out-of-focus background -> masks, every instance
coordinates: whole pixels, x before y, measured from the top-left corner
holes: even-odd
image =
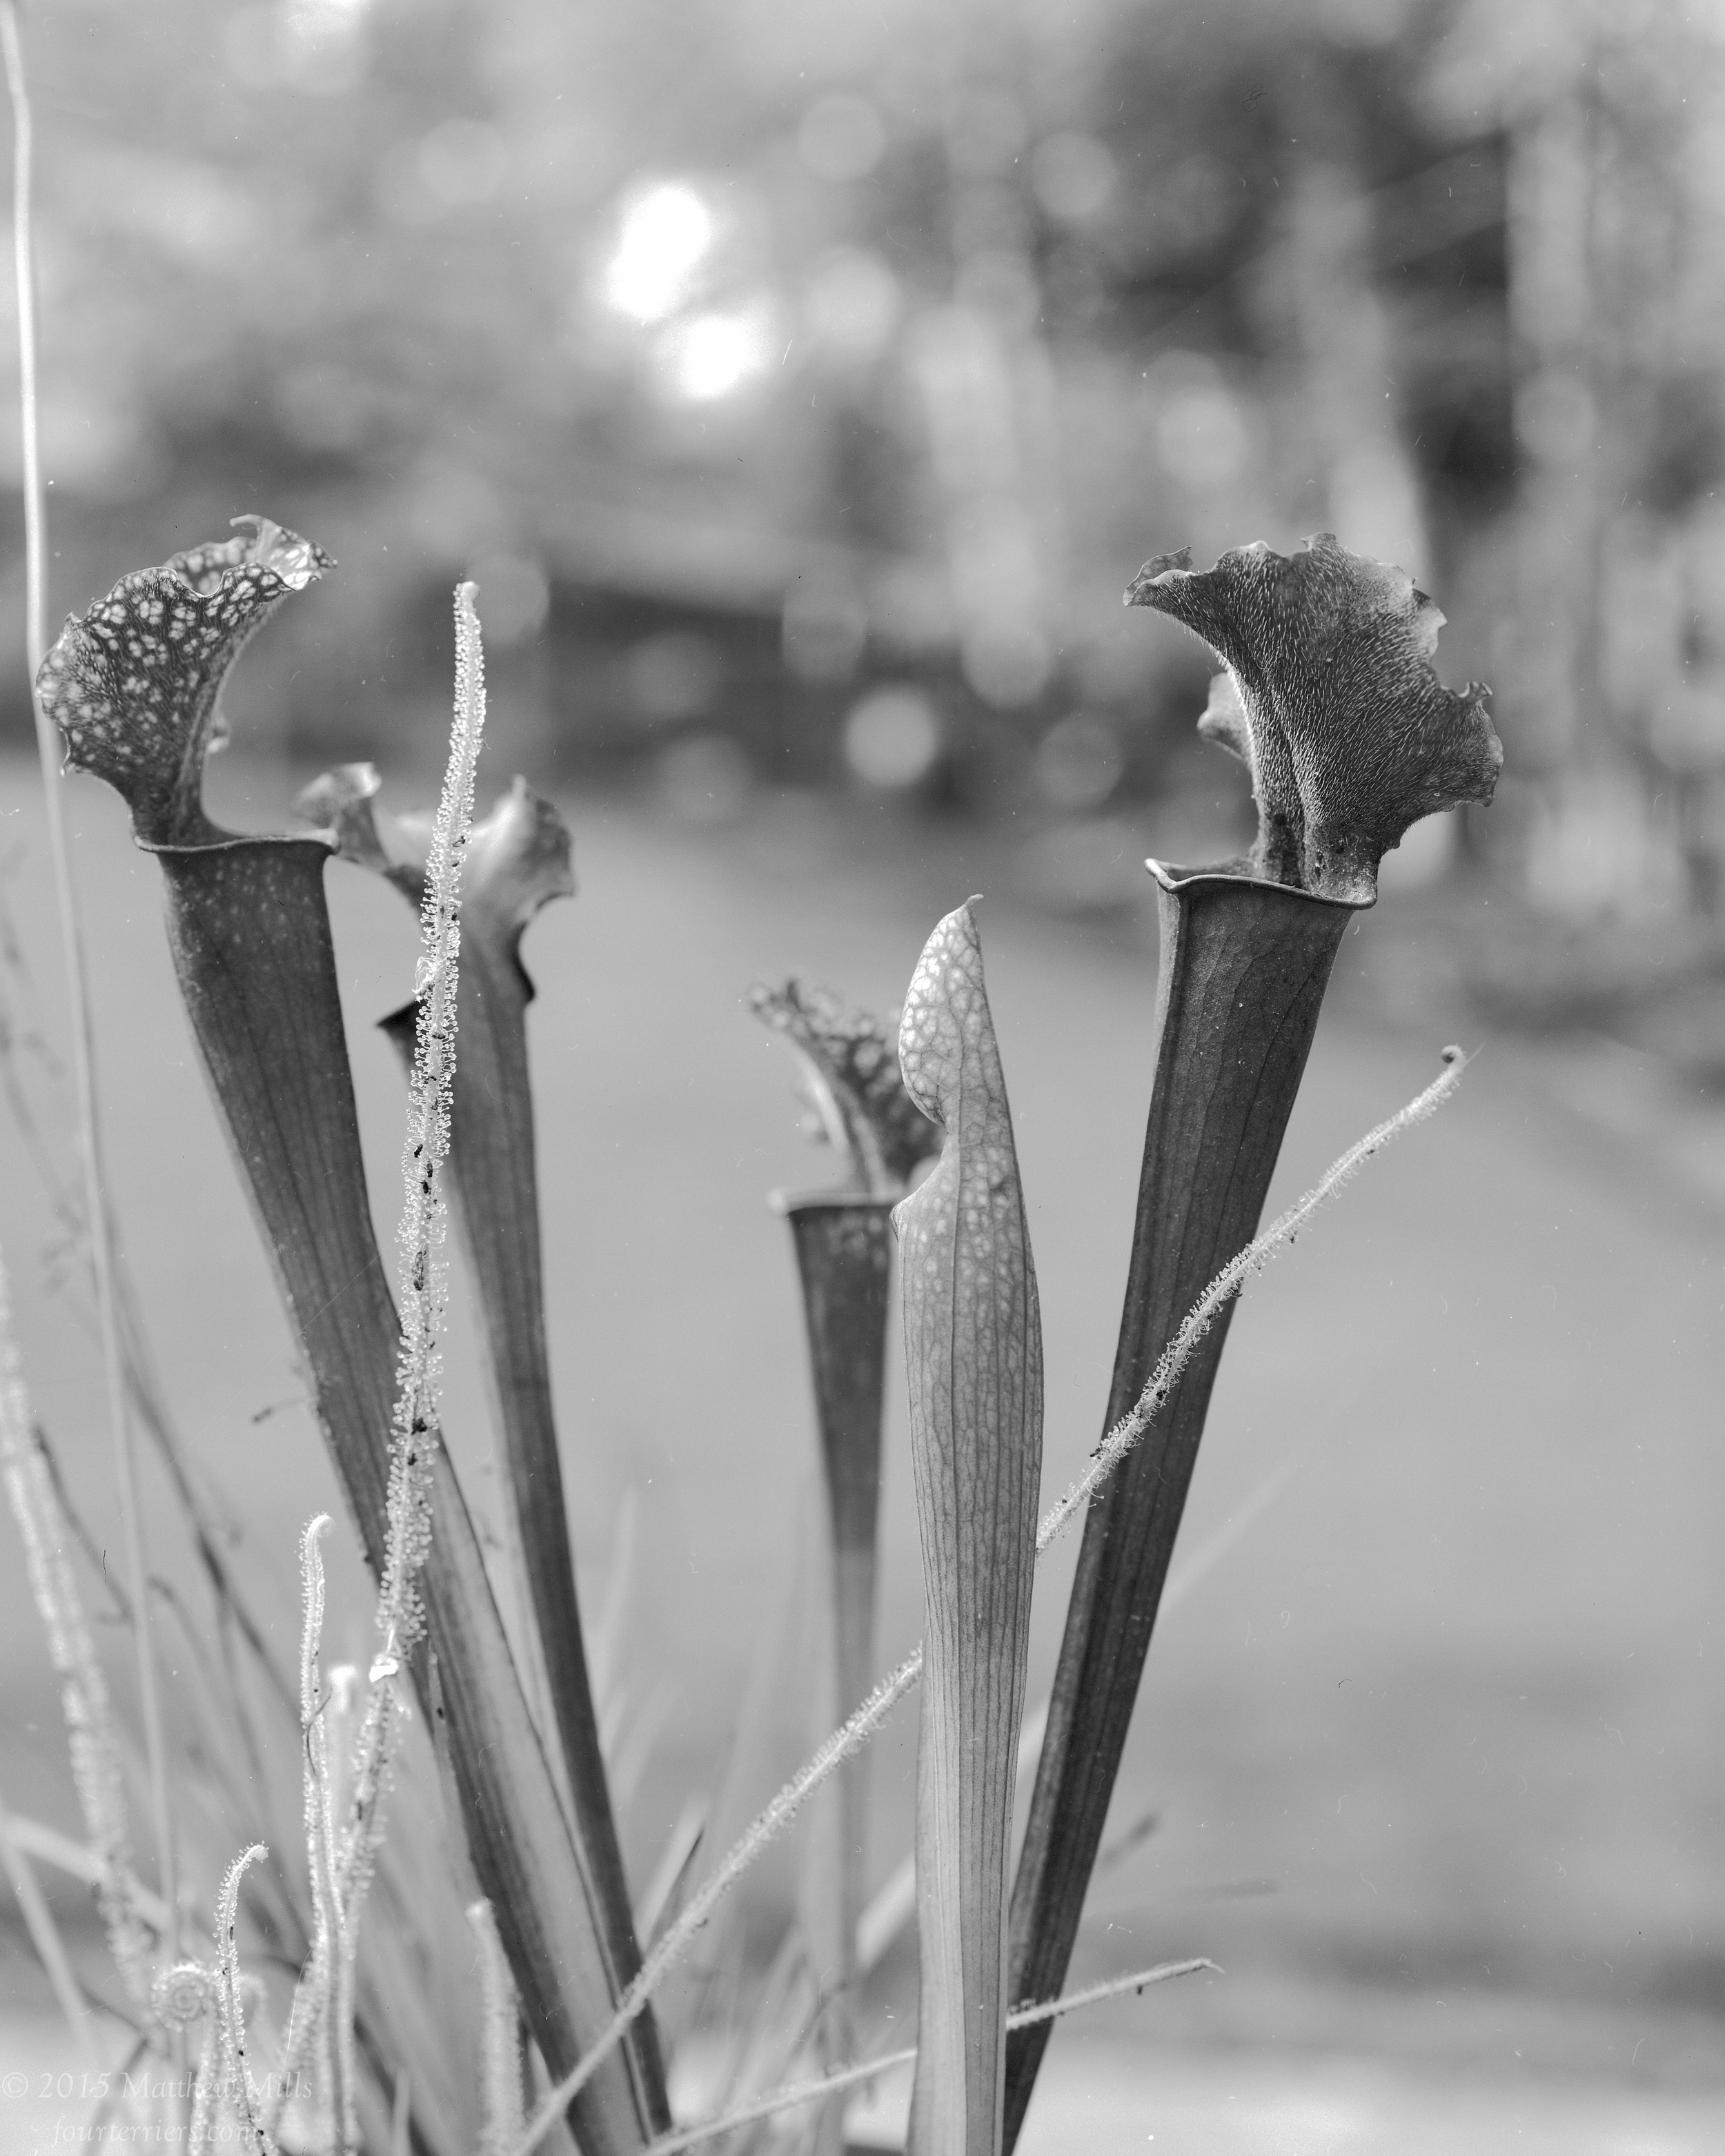
[[[253,693],[248,729],[297,753],[413,743],[444,690],[448,585],[467,569],[485,584],[496,694],[523,755],[570,777],[652,770],[674,803],[717,815],[761,788],[865,786],[1048,825],[1211,789],[1190,721],[1204,670],[1194,646],[1122,616],[1120,590],[1145,554],[1337,531],[1351,548],[1406,566],[1450,613],[1445,668],[1491,681],[1511,757],[1495,812],[1430,843],[1487,855],[1513,888],[1559,916],[1705,918],[1717,899],[1723,797],[1725,182],[1718,10],[1667,2],[1439,0],[1055,0],[853,7],[696,0],[572,9],[547,0],[173,0],[149,10],[67,1],[31,11],[44,124],[42,245],[56,602],[68,608],[252,504],[319,538],[342,562],[320,603],[277,632],[291,653]],[[10,664],[3,709],[23,732],[23,676]]]
[[[1451,1037],[1487,1051],[1439,1124],[1409,1140],[1255,1289],[1230,1344],[1116,1826],[1154,1825],[1098,1884],[1075,1977],[1208,1951],[1229,1968],[1057,2042],[1113,2063],[1090,2076],[1122,2147],[1674,2151],[1725,2139],[1721,1229],[1725,1229],[1725,13],[1656,0],[45,0],[28,12],[39,134],[46,464],[57,619],[116,578],[261,510],[324,544],[340,569],[285,611],[244,661],[229,698],[237,742],[215,793],[237,824],[276,825],[324,762],[367,756],[422,798],[441,758],[450,590],[472,574],[486,624],[496,783],[519,767],[562,802],[583,896],[533,933],[555,1372],[585,1595],[625,1611],[643,1707],[624,1826],[639,1878],[693,1789],[725,1815],[762,1797],[809,1735],[788,1706],[813,1496],[798,1312],[772,1186],[817,1180],[779,1050],[751,1025],[741,994],[792,968],[890,1009],[934,919],[973,890],[1019,1124],[1050,1352],[1049,1483],[1066,1478],[1098,1434],[1143,1127],[1156,927],[1140,862],[1232,852],[1250,829],[1243,782],[1195,737],[1205,654],[1119,594],[1145,556],[1336,531],[1351,549],[1401,562],[1450,618],[1443,675],[1491,683],[1507,762],[1491,811],[1433,819],[1389,860],[1384,899],[1351,934],[1277,1187],[1286,1195],[1423,1081]],[[228,1491],[260,1589],[291,1637],[294,1537],[331,1496],[277,1315],[175,1003],[153,887],[113,801],[74,788],[122,1230],[184,1442]],[[0,490],[5,1032],[0,1223],[36,1398],[99,1531],[114,1531],[105,1440],[74,1268],[42,1164],[66,1159],[63,1018],[23,659],[20,515]],[[388,892],[331,872],[375,1198],[391,1226],[399,1081],[372,1022],[411,973],[412,920]],[[14,1566],[0,1585],[1,1795],[53,1815],[64,1754],[33,1614]],[[895,1397],[882,1657],[921,1618],[901,1416]],[[913,1717],[882,1742],[878,1873],[907,1835]],[[482,1499],[484,1404],[457,1337],[452,1438]],[[1032,1687],[1046,1683],[1071,1552],[1040,1589]],[[8,1945],[16,2056],[32,2063],[34,1978]],[[763,1951],[791,1876],[757,1896]],[[0,323],[0,412],[12,393],[10,316]]]

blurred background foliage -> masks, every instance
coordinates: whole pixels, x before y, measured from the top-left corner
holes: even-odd
[[[294,757],[414,756],[441,731],[451,578],[480,579],[501,716],[514,754],[552,777],[644,776],[681,814],[721,820],[762,788],[849,788],[1065,832],[1068,895],[1086,900],[1086,830],[1155,798],[1166,852],[1230,850],[1245,805],[1191,729],[1204,692],[1197,647],[1119,608],[1124,581],[1147,554],[1336,531],[1350,547],[1404,564],[1445,607],[1445,676],[1489,680],[1509,758],[1497,810],[1415,839],[1416,868],[1482,859],[1533,915],[1620,937],[1644,971],[1650,932],[1710,949],[1725,847],[1725,258],[1721,13],[1665,0],[648,0],[587,9],[536,0],[44,0],[29,12],[43,140],[43,268],[57,613],[254,506],[316,536],[342,564],[245,685],[247,733]],[[3,720],[23,735],[23,668],[8,659]],[[16,589],[0,591],[0,637],[19,635]]]

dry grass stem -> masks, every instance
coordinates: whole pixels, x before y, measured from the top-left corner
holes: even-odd
[[[40,467],[32,198],[33,172],[32,115],[15,0],[0,0],[0,43],[13,117],[13,227],[26,570],[26,649],[70,1014],[85,1216],[94,1277],[105,1394],[127,1571],[136,1614],[135,1642],[162,1898],[177,1926],[177,1897],[168,1766],[146,1584],[148,1576],[117,1306],[115,1250],[95,1089],[93,1026],[81,930],[61,803],[60,743],[37,684],[46,648],[46,500]],[[171,1956],[176,1945],[172,1933],[163,1944]]]
[[[0,1803],[0,1859],[23,1917],[33,1944],[48,1974],[59,2005],[84,2064],[94,2068],[98,2063],[89,2009],[50,1907],[26,1852],[17,1836],[13,1815]]]
[[[9,1294],[3,1257],[0,1255],[0,1466],[22,1539],[32,1591],[46,1632],[51,1665],[59,1682],[74,1779],[96,1874],[97,1897],[116,1968],[135,2005],[148,2010],[151,1943],[139,1917],[130,1846],[122,1759],[105,1681],[68,1554],[71,1537],[32,1416],[11,1328]]]

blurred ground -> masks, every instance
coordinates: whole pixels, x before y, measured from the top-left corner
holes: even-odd
[[[1177,1568],[1256,1509],[1158,1632],[1116,1815],[1119,1827],[1153,1810],[1157,1830],[1097,1886],[1073,1979],[1197,1952],[1228,1970],[1115,2006],[1053,2047],[1070,2099],[1142,2120],[1136,2138],[1074,2118],[1068,2147],[1139,2147],[1153,2124],[1156,2148],[1697,2150],[1719,2144],[1725,1964],[1718,1521],[1725,1511],[1718,1423],[1724,1118],[1632,1048],[1489,1040],[1454,1106],[1388,1156],[1249,1294],[1224,1359]],[[691,1787],[717,1788],[737,1725],[752,1731],[732,1801],[764,1797],[803,1743],[768,1640],[788,1640],[811,1460],[805,1375],[785,1235],[764,1194],[830,1174],[798,1137],[788,1060],[741,1007],[748,982],[793,968],[890,1008],[937,914],[979,889],[989,982],[1018,1126],[1047,1327],[1049,1490],[1065,1483],[1099,1433],[1142,1135],[1154,995],[1153,915],[1055,915],[1013,837],[785,795],[721,828],[681,826],[621,799],[570,800],[582,892],[530,936],[554,1358],[588,1609],[634,1526],[631,1695],[660,1717],[650,1769],[623,1810],[638,1881]],[[119,1212],[168,1393],[189,1446],[217,1471],[243,1527],[250,1573],[290,1622],[295,1535],[308,1511],[331,1500],[273,1297],[171,988],[153,864],[128,846],[116,801],[74,786]],[[1362,951],[1410,933],[1421,900],[1394,892],[1350,936],[1271,1204],[1427,1081],[1465,1019],[1437,985],[1391,1023]],[[0,1201],[29,1382],[100,1532],[114,1531],[94,1356],[54,1277],[54,1227],[15,1128],[0,1116]],[[392,1233],[401,1084],[372,1019],[399,1001],[411,967],[412,918],[395,895],[337,865],[329,877],[377,1214]],[[63,1740],[19,1568],[0,1570],[6,1801],[61,1817]],[[16,939],[61,1030],[33,778],[0,770],[0,843]],[[881,1661],[916,1636],[919,1594],[901,1409],[894,1396]],[[902,1713],[878,1749],[880,1873],[906,1842],[914,1716]],[[299,773],[217,766],[215,811],[252,829],[280,822]],[[481,1494],[479,1394],[457,1335],[449,1391],[451,1437]],[[1039,1599],[1031,1696],[1050,1669],[1076,1539],[1051,1555]],[[337,1651],[363,1639],[364,1605],[350,1566],[331,1626]],[[1155,846],[1154,812],[1117,833],[1122,856]],[[4,1965],[20,2010],[36,1994],[15,1958]]]

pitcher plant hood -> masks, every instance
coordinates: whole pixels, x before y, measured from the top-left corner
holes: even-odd
[[[1199,730],[1248,762],[1260,814],[1260,833],[1248,865],[1254,875],[1323,897],[1368,905],[1376,897],[1378,862],[1416,820],[1466,802],[1489,803],[1504,753],[1486,708],[1486,689],[1476,683],[1452,692],[1440,683],[1432,662],[1444,614],[1404,570],[1349,552],[1326,531],[1285,557],[1260,542],[1225,553],[1209,571],[1193,570],[1189,549],[1151,559],[1127,590],[1126,603],[1164,612],[1202,637],[1228,670],[1214,690]]]
[[[105,599],[69,621],[43,663],[39,682],[44,707],[63,733],[69,764],[106,780],[129,803],[138,841],[147,846],[218,843],[224,835],[205,815],[202,803],[203,767],[208,754],[226,737],[218,701],[225,679],[243,646],[287,598],[335,565],[320,547],[264,516],[248,515],[234,519],[236,536],[193,548],[121,578]]]

